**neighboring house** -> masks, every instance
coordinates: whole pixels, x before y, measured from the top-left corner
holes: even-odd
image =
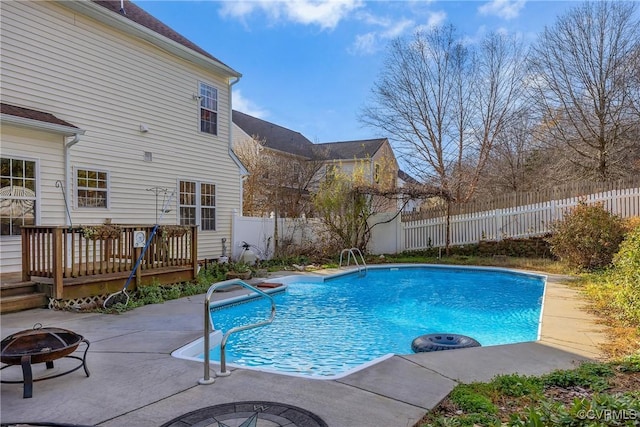
[[[308,215],[311,211],[309,196],[309,189],[315,185],[316,175],[321,163],[315,160],[314,145],[300,133],[234,110],[233,115],[233,130],[232,134],[234,150],[251,173],[245,177],[243,189],[243,214],[250,216],[268,216],[277,209],[280,217],[298,217],[303,214]]]
[[[197,255],[199,259],[221,256],[223,239],[231,241],[232,216],[241,206],[241,180],[246,171],[231,150],[231,88],[241,78],[239,73],[175,32],[133,3],[126,0],[122,11],[120,1],[86,1],[9,1],[0,3],[2,54],[1,85],[2,118],[1,223],[1,269],[3,273],[21,270],[21,226],[26,225],[59,226],[98,224],[111,220],[115,224],[154,224],[161,215],[163,224],[197,225]],[[175,189],[176,195],[164,215],[159,210]]]
[[[300,133],[234,110],[233,115],[233,142],[234,150],[238,150],[242,147],[255,147],[255,152],[262,156],[274,156],[282,164],[289,164],[291,169],[303,169],[297,165],[306,162],[312,165],[313,179],[304,179],[306,192],[317,186],[318,181],[339,171],[350,174],[357,173],[369,185],[383,187],[393,187],[398,185],[398,164],[388,139],[383,138],[367,140],[347,141],[314,144]],[[396,209],[396,203],[377,204],[384,211]],[[249,209],[244,208],[244,212],[252,216],[259,209]],[[245,205],[247,202],[247,192],[245,191]],[[268,196],[259,199],[266,200]],[[308,208],[304,213],[309,214]]]
[[[420,207],[423,202],[422,200],[411,199],[406,197],[399,200],[399,208],[401,208],[403,212],[416,212],[420,211]],[[404,187],[408,185],[419,185],[419,182],[414,178],[402,170],[398,170],[398,187]]]

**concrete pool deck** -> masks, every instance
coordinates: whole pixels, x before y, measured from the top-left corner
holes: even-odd
[[[0,419],[1,423],[40,422],[108,426],[159,426],[183,414],[209,406],[238,401],[268,401],[297,406],[315,414],[332,427],[368,427],[375,425],[390,427],[411,427],[445,397],[457,383],[488,380],[499,374],[515,373],[535,375],[573,367],[582,360],[600,358],[599,345],[604,342],[603,328],[584,309],[576,291],[560,283],[561,276],[548,275],[540,340],[536,342],[396,356],[337,380],[315,380],[236,368],[229,377],[218,377],[212,385],[198,385],[198,380],[204,376],[202,363],[171,357],[172,351],[202,336],[202,316],[204,296],[200,295],[143,307],[118,315],[64,312],[39,309],[1,315],[0,322],[2,337],[33,327],[36,322],[45,326],[69,329],[82,335],[91,342],[86,361],[91,376],[87,378],[82,370],[54,379],[34,383],[32,399],[22,399],[23,384],[1,384]],[[12,366],[2,371],[2,380],[22,380],[20,366]],[[64,371],[66,363],[74,363],[73,358],[55,361],[55,370]],[[33,365],[35,379],[45,373],[44,364]]]

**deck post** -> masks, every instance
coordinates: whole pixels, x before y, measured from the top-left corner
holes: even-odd
[[[135,272],[135,278],[136,288],[139,288],[141,284],[142,273],[142,269],[141,265],[139,265]],[[134,251],[134,262],[139,259],[143,248],[135,248]],[[135,265],[131,268],[135,268]],[[142,264],[142,259],[141,262]]]
[[[54,227],[52,235],[53,241],[52,240],[53,250],[52,268],[53,282],[53,298],[58,299],[63,298],[63,275],[64,271],[63,267],[62,238],[62,229],[58,227]]]
[[[28,229],[23,228],[21,231],[22,247],[22,281],[29,281],[31,277],[30,273],[31,269],[31,256],[30,258],[31,250],[31,237],[33,233]]]
[[[191,248],[190,246],[191,252],[191,259],[193,271],[194,280],[197,276],[198,270],[198,254],[197,245],[198,247],[197,240],[197,226],[192,226],[191,229]]]

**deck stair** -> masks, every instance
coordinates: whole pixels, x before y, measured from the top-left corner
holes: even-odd
[[[42,292],[38,284],[31,281],[5,281],[3,277],[0,287],[0,314],[19,311],[35,308],[47,307],[48,299],[46,293]]]

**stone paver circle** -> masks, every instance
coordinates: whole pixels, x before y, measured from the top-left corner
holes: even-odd
[[[180,416],[162,425],[161,427],[184,427],[188,426],[197,427],[329,427],[326,423],[314,413],[301,408],[286,404],[266,401],[243,401],[216,405],[196,410]]]

